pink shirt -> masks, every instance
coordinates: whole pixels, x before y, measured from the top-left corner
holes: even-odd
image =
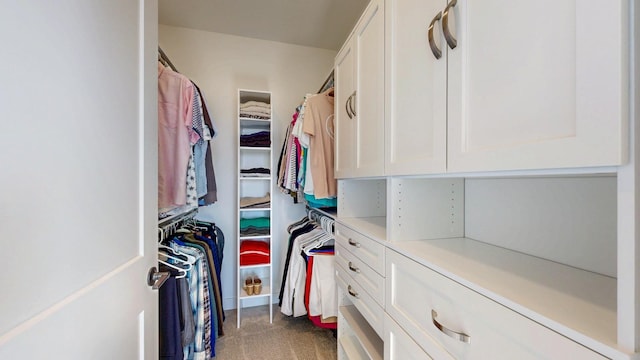
[[[188,163],[191,152],[191,144],[198,140],[198,135],[192,128],[192,103],[194,95],[193,85],[189,79],[182,75],[169,69],[158,63],[158,139],[159,146],[158,153],[158,208],[163,209],[186,205],[186,180]]]

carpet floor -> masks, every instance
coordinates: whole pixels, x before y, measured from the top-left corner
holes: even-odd
[[[241,327],[237,329],[236,310],[225,310],[226,319],[224,326],[225,336],[219,338],[216,344],[216,360],[330,360],[337,359],[337,347],[336,338],[331,330],[318,328],[312,324],[310,320],[305,317],[294,318],[285,316],[280,312],[276,304],[273,309],[273,324],[269,324],[269,313],[267,305],[242,309]]]

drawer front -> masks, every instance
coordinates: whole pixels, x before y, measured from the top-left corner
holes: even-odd
[[[339,245],[335,245],[335,260],[348,274],[352,278],[354,282],[359,284],[380,306],[384,307],[384,289],[385,287],[384,278],[361,260],[348,251],[343,247]]]
[[[434,358],[430,356],[387,314],[385,317],[385,327],[384,350],[385,352],[384,359],[391,360],[430,360]],[[433,356],[437,359],[453,359],[447,355],[444,357]]]
[[[348,275],[346,270],[339,265],[336,265],[336,278],[338,286],[343,290],[345,295],[364,317],[375,331],[380,338],[382,338],[384,334],[384,309],[358,284]]]
[[[425,351],[429,352],[433,339],[455,358],[468,359],[532,359],[604,359],[604,357],[569,339],[552,331],[497,303],[449,279],[424,266],[393,251],[387,251],[387,267],[386,310]]]
[[[385,265],[384,255],[385,247],[381,244],[341,224],[337,223],[335,227],[336,242],[341,245],[365,263],[369,265],[371,268],[384,277]]]

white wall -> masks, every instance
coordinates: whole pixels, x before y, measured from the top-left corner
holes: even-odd
[[[196,83],[204,92],[207,106],[219,134],[212,142],[218,192],[218,203],[200,209],[199,219],[215,221],[224,233],[226,240],[222,273],[222,287],[224,309],[236,308],[236,239],[237,235],[236,222],[237,171],[236,148],[238,143],[237,126],[237,88],[272,91],[274,122],[272,127],[274,143],[274,162],[276,166],[288,124],[296,107],[301,101],[305,93],[315,93],[331,71],[336,52],[327,50],[168,26],[159,25],[159,43],[178,70]],[[290,197],[277,191],[272,192],[274,241],[274,283],[272,288],[277,299],[281,281],[288,239],[286,226],[304,216],[304,205],[294,205]]]

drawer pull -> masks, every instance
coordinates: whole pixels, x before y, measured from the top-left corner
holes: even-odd
[[[437,328],[443,333],[454,339],[458,340],[465,343],[470,343],[470,336],[466,334],[460,332],[456,332],[445,327],[436,320],[437,314],[438,313],[434,310],[431,311],[432,320],[433,324]]]
[[[357,292],[353,291],[353,289],[351,285],[348,285],[348,293],[352,296],[356,298],[359,298],[359,294]]]
[[[350,261],[348,265],[348,266],[351,271],[356,273],[360,273],[360,272],[359,268],[355,267],[351,261]]]
[[[457,41],[455,37],[451,33],[449,27],[449,15],[451,8],[457,6],[457,0],[451,0],[449,4],[446,7],[443,13],[442,18],[442,26],[446,41],[450,48],[453,49],[457,47]]]
[[[354,239],[349,238],[348,241],[349,245],[353,246],[357,248],[360,248],[360,244],[359,242],[352,240]]]

